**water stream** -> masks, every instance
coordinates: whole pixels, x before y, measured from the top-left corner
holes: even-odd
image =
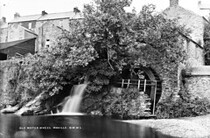
[[[87,84],[82,84],[78,85],[75,85],[72,89],[71,94],[72,94],[65,103],[61,112],[61,114],[80,114],[79,111],[80,105],[84,91],[87,86]]]

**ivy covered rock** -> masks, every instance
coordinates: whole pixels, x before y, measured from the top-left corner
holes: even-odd
[[[150,110],[150,101],[148,101],[148,96],[143,92],[139,92],[139,90],[135,88],[129,88],[127,89],[122,89],[122,91],[119,95],[119,93],[111,93],[111,94],[106,96],[103,100],[103,105],[104,115],[107,116],[111,116],[115,118],[128,119],[135,118],[137,119],[143,116],[151,115],[149,114],[151,113],[146,111]]]
[[[164,119],[172,118],[191,117],[203,115],[209,114],[210,112],[210,103],[208,99],[206,98],[195,97],[186,92],[184,92],[180,94],[180,97],[173,101],[171,97],[169,97],[158,104],[157,109],[157,113],[156,111],[157,118]]]
[[[109,92],[107,92],[106,95],[100,95],[93,97],[95,98],[89,98],[93,96],[89,96],[83,99],[83,102],[81,106],[83,112],[85,112],[92,115],[101,115],[115,118],[126,119],[137,119],[141,117],[146,116],[151,114],[150,110],[151,108],[151,104],[147,95],[135,88],[123,89],[120,90],[120,93],[117,93],[117,92],[113,90],[114,88]]]

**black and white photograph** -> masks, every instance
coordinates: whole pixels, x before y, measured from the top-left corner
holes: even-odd
[[[0,0],[0,138],[210,138],[210,0]]]

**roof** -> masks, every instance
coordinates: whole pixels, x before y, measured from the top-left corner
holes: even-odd
[[[203,17],[197,14],[192,11],[186,9],[180,6],[176,6],[174,7],[170,7],[166,8],[163,12],[164,13],[169,12],[167,11],[171,10],[175,13],[172,13],[176,16],[183,16],[187,17],[190,16],[182,13],[187,13],[193,16],[196,16]],[[177,12],[174,12],[175,11]]]
[[[204,19],[206,23],[210,24],[210,22],[207,18],[206,20],[206,17],[203,16],[203,20]]]
[[[35,39],[35,36],[34,38],[26,39],[19,40],[10,42],[2,43],[0,43],[0,50],[8,48],[19,44],[25,42]]]
[[[34,15],[24,16],[19,17],[15,18],[11,21],[9,23],[23,22],[30,21],[41,21],[46,20],[61,19],[69,18],[72,19],[77,19],[82,18],[82,15],[78,13],[76,14],[72,11],[68,12],[56,13],[50,13],[42,16],[41,14]]]
[[[36,36],[37,36],[39,35],[35,33],[31,30],[24,27],[20,25],[21,29],[22,28],[27,32],[32,34]]]
[[[76,15],[74,12],[65,12],[61,13],[55,13],[47,14],[43,16],[41,16],[38,20],[42,21],[40,20],[48,20],[57,19],[70,18],[75,19],[82,18],[81,14],[77,13]]]
[[[14,18],[13,20],[8,23],[22,22],[30,21],[34,21],[39,19],[41,15],[29,15],[27,16],[23,16]]]

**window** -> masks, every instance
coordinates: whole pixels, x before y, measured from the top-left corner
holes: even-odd
[[[209,60],[210,60],[210,53],[209,51],[206,55],[206,59]]]
[[[29,29],[32,29],[32,23],[29,23],[28,26]]]
[[[210,65],[210,52],[209,52],[205,54],[205,65]]]
[[[48,49],[50,45],[50,39],[46,39],[45,47],[46,46]]]

